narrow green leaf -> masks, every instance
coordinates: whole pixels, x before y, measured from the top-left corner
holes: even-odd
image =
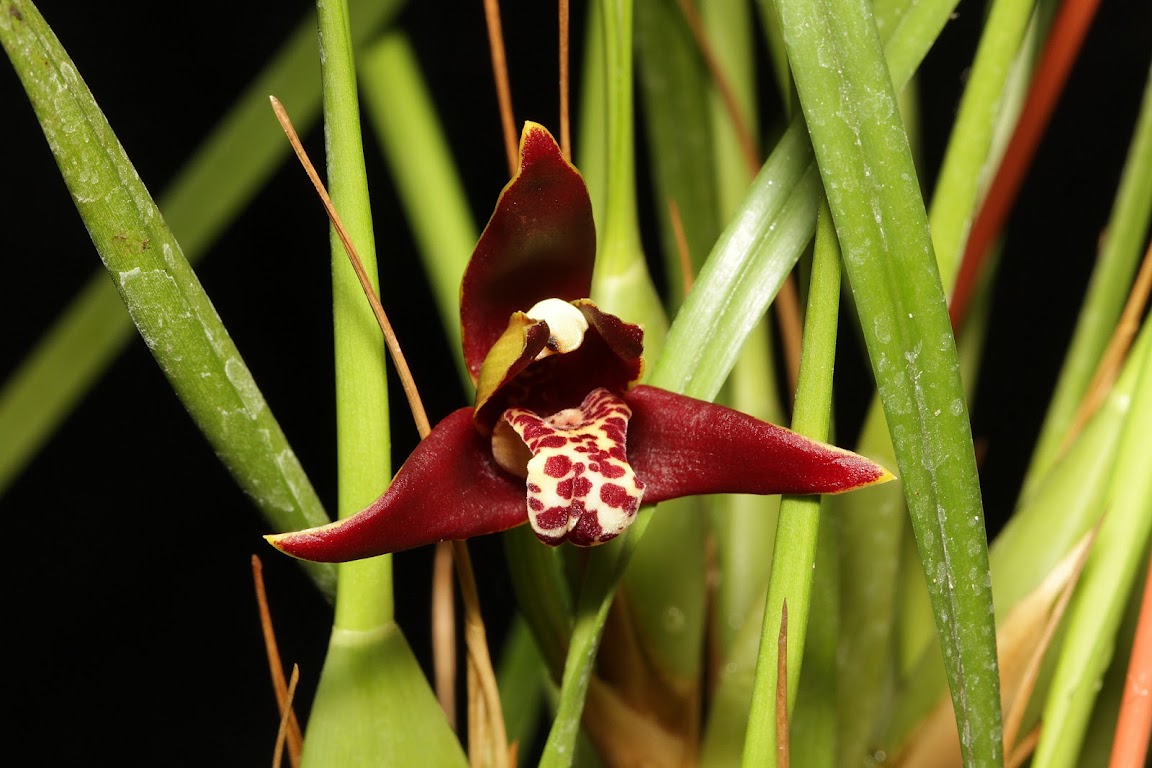
[[[650,384],[704,399],[715,398],[738,356],[743,342],[758,323],[815,230],[820,184],[803,124],[797,121],[788,129],[760,171],[743,206],[720,237],[669,331],[665,348],[656,361],[648,380]]]
[[[320,110],[320,81],[315,52],[316,19],[310,14],[278,51],[188,162],[159,200],[159,207],[189,261],[195,263],[211,246],[290,151],[268,110],[267,95],[276,94],[292,108],[295,121],[301,130],[314,123]],[[7,487],[132,336],[133,326],[114,288],[102,271],[91,279],[0,392],[0,493]],[[362,40],[398,9],[398,1],[351,0],[352,11],[360,23],[356,27],[357,40]]]
[[[607,125],[607,171],[603,215],[597,222],[598,232],[597,256],[592,286],[592,298],[605,310],[645,327],[645,346],[649,354],[659,353],[668,322],[649,274],[639,235],[635,172],[635,149],[633,101],[633,0],[601,0],[605,5],[600,17],[603,27],[606,80],[605,118]]]
[[[1152,347],[1146,342],[1133,350],[1132,364],[1139,372],[1129,416],[1118,444],[1110,484],[1100,501],[1104,508],[1103,519],[1083,574],[1067,613],[1065,637],[1042,718],[1044,725],[1032,764],[1038,768],[1078,765],[1080,748],[1101,682],[1114,653],[1116,634],[1131,591],[1140,588],[1135,580],[1137,569],[1145,556],[1152,527],[1152,473],[1148,473],[1148,459],[1152,451]],[[1152,337],[1152,324],[1145,324],[1142,336]]]
[[[635,523],[627,534],[597,548],[590,553],[588,566],[577,604],[565,661],[556,713],[539,764],[541,768],[562,768],[571,765],[576,746],[587,690],[604,626],[615,589],[637,539],[634,529],[645,526],[650,515],[642,508]]]
[[[335,229],[330,227],[335,348],[337,446],[338,516],[346,517],[360,510],[383,492],[391,477],[391,449],[384,349],[378,326]],[[360,129],[360,116],[349,22],[344,0],[321,0],[317,5],[329,193],[377,293],[375,243]],[[373,630],[393,620],[391,558],[383,557],[338,565],[340,588],[337,596],[335,625],[338,629]]]
[[[582,83],[574,151],[577,165],[587,185],[593,208],[594,220],[600,227],[605,218],[608,165],[608,127],[605,115],[607,97],[606,48],[602,3],[597,1],[588,4],[585,20]]]
[[[829,517],[837,532],[841,588],[839,645],[837,656],[840,766],[859,765],[870,749],[876,722],[882,716],[886,677],[890,674],[897,593],[907,518],[902,482],[896,481],[827,499]],[[880,402],[873,398],[856,450],[890,468],[897,464]],[[922,583],[923,577],[918,568],[909,577]]]
[[[803,663],[790,730],[790,757],[793,764],[810,768],[833,768],[841,751],[837,736],[842,730],[838,722],[837,691],[837,666],[838,640],[841,633],[839,621],[839,575],[836,531],[826,515],[819,532],[814,568],[811,609]]]
[[[437,765],[465,765],[465,758],[430,688],[393,619],[392,559],[390,555],[339,564],[334,626],[317,693],[308,724],[302,761],[305,766],[412,765],[428,760]],[[336,385],[338,511],[342,518],[355,513],[386,489],[391,474],[388,397],[383,344],[373,315],[338,236],[331,231]],[[348,9],[342,0],[322,0],[317,4],[329,191],[370,279],[376,274],[376,255],[360,128],[360,117]]]
[[[557,678],[562,674],[567,646],[574,616],[574,602],[565,579],[561,552],[554,548],[542,546],[529,526],[522,526],[506,532],[503,536],[506,560],[517,598],[517,604],[532,631],[548,670]]]
[[[1048,408],[1026,477],[1023,495],[1030,493],[1058,457],[1060,447],[1116,324],[1144,247],[1145,239],[1152,216],[1152,70],[1150,70],[1133,136],[1100,251],[1053,396]]]
[[[1102,511],[1100,504],[1118,458],[1117,449],[1120,434],[1128,420],[1139,372],[1131,362],[1123,370],[1107,399],[1035,491],[1022,501],[990,547],[989,558],[997,620],[1004,618],[1018,602],[1032,592],[1092,526],[1099,521]],[[920,639],[917,644],[920,653],[910,670],[905,670],[906,685],[887,729],[886,744],[896,746],[936,702],[947,680],[936,644],[927,645]],[[1150,342],[1147,332],[1139,340],[1130,361],[1145,353]]]
[[[521,616],[515,616],[512,622],[502,649],[497,674],[501,706],[505,719],[509,742],[518,744],[518,765],[528,765],[530,757],[528,748],[536,733],[544,702],[544,693],[547,683],[547,671],[540,653],[537,648],[530,629]]]
[[[741,207],[718,240],[685,303],[669,330],[666,352],[657,359],[648,380],[653,385],[705,399],[715,398],[734,363],[742,343],[768,306],[814,232],[820,185],[803,120],[795,118],[761,169]],[[900,87],[907,82],[951,15],[958,0],[931,0],[912,4],[884,30],[885,50],[893,86]]]
[[[787,652],[787,689],[789,710],[794,708],[805,650],[822,502],[819,496],[785,496],[782,500],[762,629],[743,766],[774,766],[777,754],[776,697],[778,682],[778,641],[785,602],[788,610]],[[817,440],[827,441],[830,430],[832,393],[840,289],[840,254],[831,218],[826,208],[818,226],[804,333],[803,348],[792,426],[795,431]]]
[[[855,0],[818,3],[807,0],[777,0],[789,58],[843,252],[845,264],[889,427],[929,586],[948,670],[965,762],[969,765],[998,765],[1002,760],[996,645],[980,489],[956,351],[916,174],[878,34],[868,6]]]
[[[988,175],[984,170],[990,162],[995,131],[1003,113],[1013,64],[1017,59],[1035,0],[997,0],[991,6],[950,137],[929,216],[938,265],[945,285],[951,286],[971,221]]]
[[[671,205],[680,217],[693,277],[719,232],[717,192],[711,159],[713,139],[708,110],[708,71],[680,6],[673,1],[639,3],[636,7],[636,54],[648,139],[648,158],[652,171],[656,212],[661,225],[662,256],[667,276],[665,291],[674,307],[684,298],[684,267],[671,221]],[[639,642],[663,684],[691,696],[697,691],[705,632],[705,557],[706,518],[702,499],[685,499],[661,505],[661,514],[647,534],[651,539],[628,567],[623,588],[630,597],[627,603]]]
[[[138,330],[183,403],[240,485],[279,530],[322,524],[328,519],[305,474],[232,341],[160,213],[65,51],[33,5],[24,0],[9,0],[0,11],[0,38],[25,86],[68,187],[96,247]],[[307,568],[326,591],[332,589],[332,570],[310,563]]]
[[[762,607],[771,567],[770,553],[774,544],[780,505],[780,496],[726,495],[709,499],[718,573],[712,631],[723,659],[746,620],[761,625]],[[726,0],[701,4],[700,14],[711,51],[754,146],[760,146],[756,104],[752,10],[746,2]],[[765,383],[778,381],[770,322],[767,316],[749,333],[721,396],[730,407],[773,423],[784,423],[787,418],[776,388]],[[711,82],[708,103],[712,127],[712,160],[721,220],[726,221],[738,210],[755,174],[742,147],[736,122],[717,82]],[[742,747],[743,731],[741,727],[736,752]],[[746,711],[733,716],[742,721],[746,715]]]

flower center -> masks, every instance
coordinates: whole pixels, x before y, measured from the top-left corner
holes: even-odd
[[[535,359],[539,360],[554,354],[564,354],[579,348],[589,327],[588,322],[583,313],[569,302],[554,297],[539,302],[525,313],[532,320],[543,321],[548,324],[549,338],[546,347],[538,353]]]
[[[642,499],[644,486],[629,466],[626,453],[626,432],[631,410],[623,400],[606,389],[600,388],[589,393],[579,407],[566,409],[544,418],[527,409],[510,407],[503,413],[503,421],[513,429],[532,455],[527,464],[527,503],[529,520],[537,536],[546,543],[556,545],[566,540],[583,547],[604,542],[620,534],[631,524]],[[498,429],[494,439],[494,452],[502,466],[518,475],[517,467],[509,467],[516,452],[498,449],[503,430]]]

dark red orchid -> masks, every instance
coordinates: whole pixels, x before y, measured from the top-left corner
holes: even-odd
[[[319,561],[346,561],[505,530],[529,522],[544,543],[598,544],[615,537],[630,525],[641,503],[709,493],[837,493],[892,479],[886,470],[861,456],[802,436],[728,408],[637,383],[642,371],[643,329],[604,312],[588,299],[595,252],[595,233],[589,197],[580,174],[563,156],[547,129],[528,122],[521,137],[521,169],[503,191],[464,275],[461,294],[464,358],[477,389],[475,405],[449,414],[417,447],[381,498],[355,515],[319,528],[268,537],[273,545],[292,556]]]

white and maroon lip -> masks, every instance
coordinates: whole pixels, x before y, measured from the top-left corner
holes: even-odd
[[[542,418],[528,409],[508,408],[503,417],[531,452],[532,457],[527,463],[526,485],[528,518],[537,536],[546,543],[556,545],[566,541],[582,546],[599,544],[616,537],[631,525],[643,497],[644,485],[636,476],[627,460],[626,436],[631,410],[622,399],[602,387],[589,393],[579,407],[566,409]]]

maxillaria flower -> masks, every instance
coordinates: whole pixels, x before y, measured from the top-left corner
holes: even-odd
[[[519,171],[503,191],[465,273],[461,293],[464,356],[477,390],[474,407],[459,409],[441,421],[417,447],[383,495],[360,513],[322,527],[268,537],[273,545],[292,556],[319,561],[344,561],[394,552],[447,539],[462,539],[504,530],[529,522],[544,543],[594,545],[616,537],[630,525],[641,503],[709,493],[838,493],[885,481],[893,477],[885,469],[856,454],[812,440],[731,409],[637,383],[642,372],[643,330],[603,311],[588,299],[595,252],[595,234],[589,197],[580,174],[563,156],[547,129],[528,122],[521,137]]]

